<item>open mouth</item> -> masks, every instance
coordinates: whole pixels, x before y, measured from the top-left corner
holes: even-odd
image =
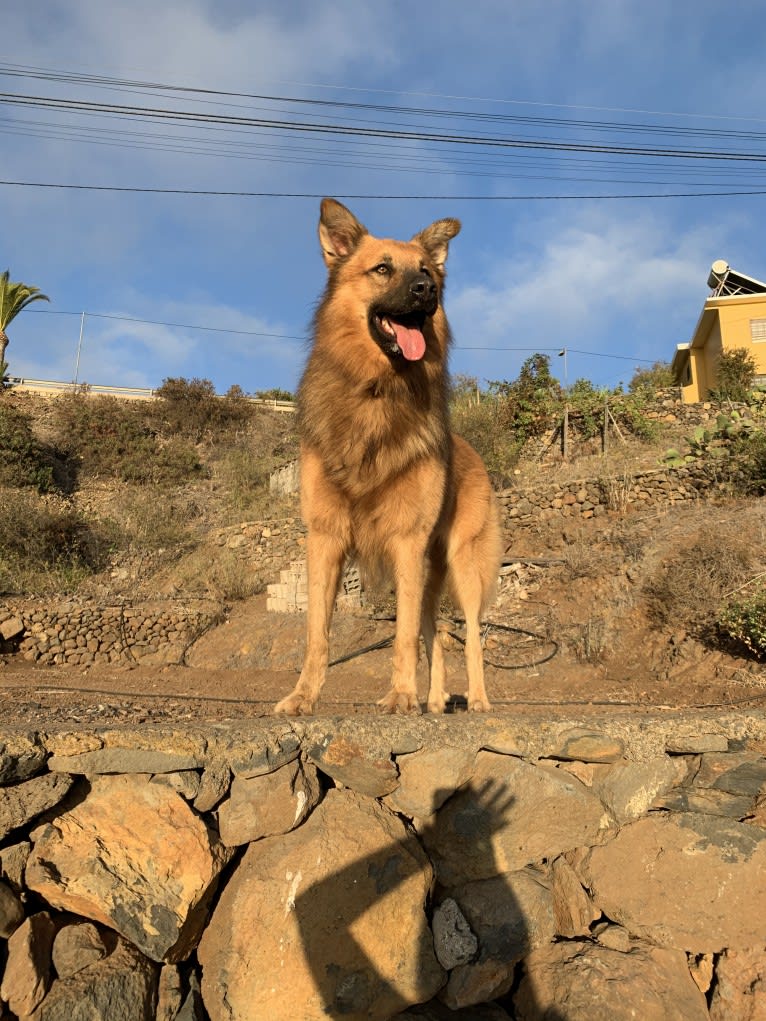
[[[419,361],[425,353],[426,345],[423,329],[426,316],[422,311],[404,314],[372,313],[371,320],[376,337],[381,346],[391,355],[401,355],[409,361]]]

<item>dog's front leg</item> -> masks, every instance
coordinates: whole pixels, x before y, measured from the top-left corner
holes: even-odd
[[[421,622],[421,615],[426,572],[425,558],[426,538],[412,537],[409,541],[403,540],[394,546],[394,567],[397,609],[396,634],[393,650],[393,662],[392,685],[390,692],[378,703],[384,711],[391,713],[405,713],[420,712],[417,691],[416,678]]]
[[[329,636],[330,624],[346,550],[337,537],[310,530],[307,539],[308,601],[307,620],[307,647],[303,666],[298,683],[292,693],[280,701],[274,708],[274,712],[289,715],[312,715],[325,679],[329,655]]]

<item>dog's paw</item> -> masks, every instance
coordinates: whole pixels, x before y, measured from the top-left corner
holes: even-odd
[[[293,692],[274,706],[273,713],[291,716],[306,716],[314,714],[314,702],[301,693]]]
[[[421,709],[416,694],[413,694],[392,689],[388,694],[378,702],[382,712],[390,714],[413,714],[420,713]]]
[[[444,714],[447,701],[446,695],[432,697],[430,695],[427,704],[427,712],[434,714]]]
[[[490,712],[492,708],[490,702],[485,699],[475,699],[468,703],[468,711],[473,712]]]

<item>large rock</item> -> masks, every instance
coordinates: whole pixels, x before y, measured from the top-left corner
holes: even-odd
[[[505,994],[511,988],[516,963],[534,947],[549,943],[556,931],[553,898],[545,875],[532,870],[522,871],[469,884],[451,893],[478,939],[479,951],[474,960],[457,966],[451,972],[448,984],[441,994],[441,998],[452,1010],[493,1000]]]
[[[432,884],[432,870],[420,848],[399,819],[373,801],[349,791],[331,790],[302,826],[283,837],[267,837],[250,845],[223,891],[211,921],[199,945],[198,956],[203,968],[202,995],[212,1021],[296,1021],[342,1016],[347,1021],[386,1019],[409,1005],[429,1000],[444,982],[444,974],[436,959],[423,908]]]
[[[8,784],[28,779],[43,769],[48,753],[41,743],[38,734],[6,733],[0,739],[0,784]]]
[[[4,840],[6,836],[14,830],[29,823],[37,816],[58,804],[68,792],[73,782],[70,776],[46,774],[9,787],[0,788],[0,840]]]
[[[399,769],[399,787],[384,800],[395,810],[412,817],[426,818],[438,810],[453,793],[470,779],[476,755],[474,748],[446,746],[399,757],[396,762]]]
[[[48,761],[48,768],[53,773],[64,773],[90,775],[98,774],[151,773],[159,774],[194,769],[202,764],[200,755],[156,749],[109,747],[69,756],[53,755]]]
[[[593,788],[618,822],[622,823],[637,819],[647,813],[657,797],[665,794],[685,776],[686,768],[683,762],[663,754],[644,762],[616,765],[605,775],[594,779]]]
[[[107,953],[107,947],[96,926],[91,923],[81,921],[66,925],[57,933],[53,944],[52,959],[57,976],[63,979],[72,975],[105,957]]]
[[[315,767],[310,763],[302,764],[298,759],[270,773],[253,777],[236,776],[231,785],[230,796],[219,808],[218,817],[221,839],[226,846],[235,847],[268,836],[287,832],[300,824],[319,800],[319,785]]]
[[[27,887],[41,894],[51,905],[101,923],[121,933],[154,961],[183,959],[196,944],[206,918],[207,903],[215,889],[217,876],[230,855],[182,797],[164,785],[149,783],[146,778],[127,776],[100,776],[93,779],[92,788],[83,801],[35,833],[35,845],[26,868]]]
[[[76,974],[54,982],[49,993],[28,1021],[108,1021],[154,1021],[157,998],[157,966],[145,958],[130,944],[114,936],[117,945],[108,956],[80,970]]]
[[[439,880],[445,887],[454,887],[502,873],[514,872],[530,864],[557,857],[561,853],[579,846],[598,843],[609,824],[609,819],[599,799],[578,780],[562,770],[534,766],[511,757],[489,752],[479,752],[472,781],[451,797],[437,814],[434,822],[422,828],[422,836],[434,862]]]
[[[581,876],[604,915],[658,944],[682,948],[694,954],[718,952],[725,948],[746,949],[763,943],[766,894],[763,876],[766,871],[766,832],[757,827],[712,816],[686,814],[665,816],[651,816],[623,827],[615,839],[606,845],[593,848],[580,865]]]
[[[766,757],[753,753],[744,752],[721,754],[703,754],[700,768],[694,779],[694,786],[699,787],[706,787],[732,794],[755,798],[766,783]]]
[[[710,1021],[764,1021],[766,1017],[766,950],[762,946],[748,951],[727,950],[718,960],[715,973],[716,980],[710,1003]]]
[[[569,942],[536,949],[525,959],[523,977],[513,1000],[517,1021],[564,1021],[709,1021],[706,1000],[689,975],[685,953],[638,944],[627,954],[585,942]]]
[[[363,745],[343,734],[329,734],[309,747],[308,757],[319,769],[344,786],[373,798],[383,797],[395,790],[399,783],[398,770],[390,755],[380,754],[373,748]]]
[[[55,925],[47,912],[40,912],[26,919],[16,930],[8,941],[7,960],[0,990],[0,996],[14,1014],[24,1017],[30,1014],[45,997],[51,983],[51,949],[55,932]]]
[[[12,888],[4,882],[0,880],[0,938],[7,939],[18,927],[24,917],[24,912],[22,904],[19,898]]]

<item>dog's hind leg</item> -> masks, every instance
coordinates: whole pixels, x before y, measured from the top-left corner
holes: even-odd
[[[308,597],[306,654],[299,680],[294,690],[274,707],[274,712],[289,715],[312,715],[325,679],[329,655],[329,636],[330,624],[342,568],[346,553],[343,543],[335,536],[330,536],[310,530],[307,539]]]

